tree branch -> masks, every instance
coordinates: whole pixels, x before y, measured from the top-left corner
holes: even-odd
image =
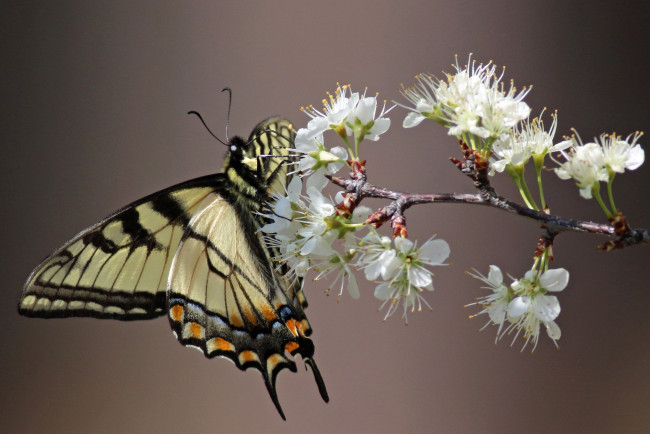
[[[344,179],[336,177],[330,177],[331,181],[357,197],[357,202],[366,197],[388,199],[393,202],[375,213],[376,219],[372,223],[378,225],[387,221],[395,215],[400,215],[412,205],[430,203],[457,203],[493,207],[509,213],[519,215],[542,223],[547,230],[554,232],[573,231],[605,235],[612,237],[617,235],[613,226],[595,222],[570,219],[531,209],[497,195],[491,188],[476,194],[460,194],[456,193],[434,194],[417,194],[393,191],[367,183],[364,179]],[[602,250],[612,250],[638,244],[650,244],[650,230],[641,228],[630,228],[627,232],[618,238],[601,246]]]

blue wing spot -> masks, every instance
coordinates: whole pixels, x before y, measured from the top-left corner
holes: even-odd
[[[279,311],[280,316],[284,322],[293,317],[294,315],[292,311],[289,307],[285,305],[286,306],[281,307]]]
[[[244,338],[249,336],[249,334],[245,331],[234,329],[233,332],[234,335],[238,335],[244,337]]]
[[[230,328],[230,325],[223,320],[219,315],[210,315],[209,318],[215,321],[220,326],[222,326]]]

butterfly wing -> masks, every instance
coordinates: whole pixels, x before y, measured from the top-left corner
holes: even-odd
[[[200,211],[191,220],[182,238],[170,272],[168,295],[168,312],[170,323],[178,340],[184,345],[198,348],[209,358],[220,356],[228,358],[243,370],[253,367],[261,372],[268,391],[280,415],[284,418],[275,387],[276,376],[284,368],[296,372],[296,364],[285,355],[287,351],[293,355],[299,354],[311,368],[324,401],[329,400],[323,380],[313,359],[314,347],[310,339],[311,329],[303,310],[307,306],[299,278],[290,282],[286,275],[286,266],[280,265],[274,269],[270,258],[278,254],[262,239],[259,229],[263,224],[256,212],[263,204],[250,205],[251,191],[263,191],[268,200],[269,191],[284,192],[289,170],[286,165],[293,136],[289,122],[281,118],[270,118],[258,125],[251,134],[245,158],[247,167],[232,171],[227,163],[225,172],[233,184],[230,194],[212,194],[205,198]]]
[[[43,261],[30,275],[25,285],[18,311],[25,316],[46,318],[55,317],[85,316],[125,320],[146,319],[165,314],[165,294],[169,272],[175,251],[191,218],[205,197],[222,187],[226,181],[222,175],[210,175],[174,186],[146,197],[127,206],[77,235]]]
[[[271,117],[259,123],[251,133],[248,142],[253,145],[252,154],[259,156],[272,156],[274,157],[259,158],[259,162],[262,166],[263,177],[268,188],[269,195],[276,193],[281,195],[285,195],[285,188],[291,178],[290,174],[291,170],[290,163],[295,159],[290,150],[293,146],[295,135],[290,122],[286,119],[279,117]]]
[[[288,281],[285,264],[272,269],[271,257],[278,254],[259,237],[258,230],[263,224],[257,212],[269,198],[269,192],[283,192],[290,174],[287,166],[293,135],[289,121],[281,118],[269,118],[254,129],[248,142],[237,139],[246,149],[243,153],[229,153],[223,174],[210,175],[177,185],[134,202],[79,234],[47,258],[32,272],[25,285],[19,308],[22,315],[42,318],[80,316],[127,320],[152,318],[167,313],[174,333],[182,345],[199,347],[207,357],[228,357],[241,369],[253,367],[260,371],[276,408],[284,419],[275,388],[276,375],[284,368],[296,371],[296,363],[285,356],[285,352],[300,354],[313,371],[321,396],[328,402],[327,390],[313,358],[314,346],[310,339],[311,328],[304,314],[306,303],[299,279]]]

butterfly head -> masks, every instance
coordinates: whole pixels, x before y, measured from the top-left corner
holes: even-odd
[[[228,146],[229,154],[231,158],[235,158],[240,160],[244,157],[249,146],[241,137],[235,136],[229,141]]]
[[[258,169],[258,161],[259,153],[258,151],[252,142],[247,142],[238,136],[234,136],[228,144],[228,148],[227,165],[243,167],[247,168],[255,173]]]

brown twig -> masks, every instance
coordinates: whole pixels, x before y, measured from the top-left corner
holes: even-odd
[[[617,240],[610,240],[599,247],[603,250],[613,250],[639,244],[650,244],[650,230],[642,228],[633,229],[628,226],[626,233],[620,233],[611,225],[587,221],[583,221],[566,218],[531,209],[497,195],[489,183],[483,170],[477,170],[475,153],[465,151],[466,161],[452,160],[462,172],[471,178],[479,193],[475,194],[459,193],[429,194],[419,194],[394,191],[367,183],[364,169],[363,174],[347,179],[336,177],[330,177],[330,181],[344,189],[354,197],[353,201],[356,205],[364,198],[374,198],[389,199],[391,203],[372,214],[366,222],[377,227],[390,220],[395,235],[406,234],[404,211],[413,205],[429,203],[455,203],[493,207],[509,213],[519,215],[540,222],[549,234],[571,231],[599,234],[612,237],[617,236]]]

